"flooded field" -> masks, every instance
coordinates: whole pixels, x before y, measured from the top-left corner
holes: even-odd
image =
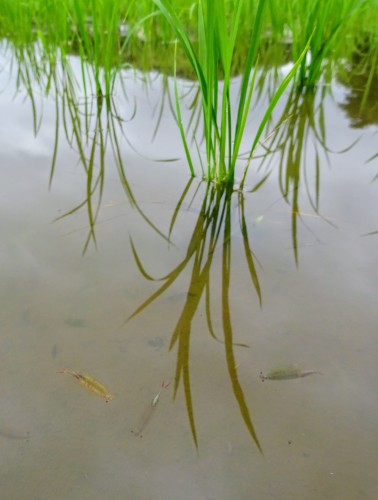
[[[307,99],[287,91],[274,114],[276,124],[285,112],[295,117],[267,136],[251,163],[244,191],[216,190],[197,177],[190,179],[179,132],[170,107],[174,86],[172,80],[154,73],[120,72],[113,92],[112,115],[98,95],[70,101],[70,93],[48,94],[34,80],[21,82],[14,58],[3,46],[0,63],[1,227],[0,389],[2,397],[0,423],[2,499],[202,499],[377,499],[376,465],[378,461],[378,336],[378,210],[377,116],[370,112],[356,120],[354,91],[336,81],[317,92],[309,114]],[[270,94],[267,77],[261,99],[253,105],[241,151],[247,149]],[[195,92],[189,82],[181,80],[178,89],[185,96],[183,111],[188,119]],[[80,76],[80,59],[70,57],[73,73]],[[89,378],[83,379],[58,372],[64,368]],[[281,370],[280,375],[261,379],[272,370]],[[103,385],[114,399],[103,397]],[[308,370],[320,373],[302,377]]]

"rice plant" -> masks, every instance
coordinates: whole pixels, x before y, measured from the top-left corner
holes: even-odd
[[[136,2],[97,0],[32,0],[25,2],[18,0],[3,0],[0,4],[0,36],[5,37],[21,54],[28,50],[30,59],[33,48],[43,52],[42,60],[51,66],[73,53],[80,55],[83,87],[87,96],[91,92],[98,98],[107,100],[108,109],[117,74],[123,68],[132,64],[140,65],[143,57],[151,59],[149,68],[167,66],[167,62],[155,57],[162,53],[166,57],[173,54],[172,35],[177,40],[174,73],[186,74],[189,65],[198,87],[204,133],[205,154],[200,153],[200,139],[196,133],[197,127],[188,129],[182,118],[179,90],[176,86],[175,101],[177,118],[191,174],[197,175],[194,155],[198,155],[203,177],[219,186],[234,185],[236,165],[243,165],[244,173],[239,187],[243,188],[251,160],[271,121],[272,112],[288,85],[295,78],[299,88],[313,91],[324,75],[332,76],[334,59],[343,60],[365,41],[370,48],[358,69],[367,61],[371,68],[362,103],[365,107],[377,73],[378,35],[377,24],[378,0],[294,0],[196,0],[141,0]],[[245,160],[241,159],[240,150],[247,120],[251,118],[250,103],[258,97],[262,71],[258,74],[259,56],[275,54],[277,62],[280,44],[286,52],[290,44],[294,65],[285,78],[277,85],[254,136],[249,143],[249,152]],[[240,88],[236,104],[231,98],[231,85],[235,74],[240,74]],[[268,53],[265,45],[273,48]]]
[[[328,72],[328,81],[332,74],[332,66],[340,53],[340,48],[348,34],[350,24],[354,16],[360,14],[369,4],[369,0],[315,0],[311,2],[300,0],[296,2],[287,3],[289,15],[290,34],[292,39],[292,48],[294,61],[300,55],[311,36],[309,56],[302,59],[296,79],[299,87],[304,87],[310,90],[314,89],[322,76]]]
[[[235,0],[232,13],[227,10],[225,0],[199,0],[197,5],[198,13],[198,49],[195,49],[185,28],[171,3],[166,0],[153,0],[172,27],[176,36],[193,68],[200,89],[206,150],[206,163],[203,176],[209,181],[214,181],[216,185],[233,185],[237,161],[254,89],[257,72],[257,57],[261,32],[263,27],[266,0],[259,0],[249,41],[249,48],[242,75],[237,110],[232,109],[230,88],[232,76],[233,61],[243,4],[242,0]],[[275,106],[299,67],[309,46],[310,39],[293,67],[278,87],[263,117],[250,147],[250,152],[241,187],[243,187],[249,163]],[[181,118],[179,97],[176,89],[176,105],[181,135],[192,176],[194,168],[187,135]],[[222,80],[222,90],[219,88]]]
[[[120,0],[28,0],[1,0],[0,5],[0,37],[5,37],[17,45],[24,45],[39,41],[46,51],[59,50],[67,54],[77,53],[93,64],[106,69],[105,78],[119,67],[132,64],[147,70],[154,68],[171,71],[173,51],[171,23],[179,20],[198,55],[204,46],[204,37],[209,45],[205,51],[212,54],[218,42],[221,48],[220,61],[223,66],[225,52],[232,53],[230,71],[233,75],[243,73],[248,65],[251,47],[258,36],[257,24],[252,21],[260,18],[263,40],[286,51],[281,42],[290,43],[293,61],[300,56],[310,36],[314,32],[311,44],[311,56],[301,61],[298,84],[313,87],[325,72],[331,74],[332,63],[346,56],[361,42],[361,38],[368,36],[372,46],[377,46],[377,24],[378,0],[264,0],[264,11],[261,17],[260,0],[225,1],[185,0],[140,0],[136,1]],[[193,76],[193,67],[188,57],[183,57],[186,51],[183,45],[177,61],[178,73]],[[217,14],[213,23],[218,38],[211,43],[211,31],[205,17],[209,11]],[[160,2],[169,13],[169,17],[157,15],[156,6]],[[109,82],[103,82],[104,94],[110,89]],[[173,20],[170,10],[176,15]],[[226,41],[227,51],[223,50]]]

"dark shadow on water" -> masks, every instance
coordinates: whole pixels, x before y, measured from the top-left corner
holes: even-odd
[[[352,128],[363,128],[372,125],[378,125],[378,47],[371,46],[367,39],[364,44],[357,45],[355,49],[339,68],[337,78],[347,89],[347,93],[345,102],[341,103],[340,108],[348,115]]]

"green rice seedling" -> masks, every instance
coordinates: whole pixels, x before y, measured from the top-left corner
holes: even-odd
[[[103,96],[107,99],[111,94],[114,81],[114,77],[119,68],[119,62],[120,38],[119,27],[122,8],[123,4],[123,0],[115,0],[111,2],[90,0],[90,2],[84,2],[81,0],[73,0],[73,12],[71,13],[71,21],[73,26],[75,26],[77,35],[76,40],[81,58],[82,70],[82,75],[84,83],[86,79],[84,62],[88,61],[93,74],[97,96]],[[104,82],[101,81],[100,75],[102,75]]]
[[[175,34],[194,70],[201,94],[201,99],[206,152],[205,178],[219,185],[232,185],[242,139],[249,111],[257,73],[257,56],[261,32],[263,27],[265,0],[259,0],[257,7],[247,56],[243,70],[237,109],[233,109],[230,90],[232,75],[232,64],[241,17],[243,0],[235,0],[232,13],[227,12],[225,0],[200,0],[197,5],[198,13],[198,50],[195,49],[185,29],[172,4],[164,0],[153,0],[173,28]],[[251,158],[274,108],[302,61],[308,48],[308,43],[294,66],[279,86],[266,110],[250,149]],[[178,92],[176,88],[176,104],[179,126],[187,158],[192,175],[194,171],[194,165],[188,143],[189,143],[181,117]],[[242,188],[248,168],[246,168],[241,185]]]
[[[370,0],[317,0],[310,2],[303,0],[287,3],[289,18],[290,33],[292,37],[293,57],[294,61],[300,55],[311,36],[309,56],[302,59],[296,79],[299,87],[304,87],[309,90],[313,90],[320,80],[321,76],[328,74],[328,80],[332,74],[332,67],[339,54],[345,38],[348,34],[348,27],[354,16],[358,15],[368,4]]]
[[[109,69],[132,63],[147,70],[153,67],[168,70],[168,61],[172,56],[172,30],[168,18],[156,15],[154,4],[152,0],[114,0],[110,2],[106,0],[1,0],[0,5],[0,35],[19,45],[40,41],[46,50],[58,49],[66,54],[78,53],[96,66],[100,65]],[[305,0],[264,0],[266,6],[261,19],[263,27],[262,34],[264,42],[286,51],[281,42],[291,42],[294,61],[300,55],[311,33],[315,30],[311,47],[312,57],[307,59],[306,64],[302,62],[299,83],[311,85],[332,65],[327,63],[343,57],[347,51],[359,44],[364,33],[377,37],[377,0],[316,0],[309,2]],[[243,0],[239,2],[223,2],[224,8],[219,9],[219,1],[214,3],[219,21],[215,20],[215,26],[225,26],[230,36],[236,18],[233,13],[237,12],[237,27],[231,64],[231,75],[244,73],[253,34],[254,23],[259,11],[259,2],[255,0]],[[207,42],[209,39],[208,22],[202,23],[199,9],[206,16],[206,1],[180,0],[160,0],[174,10],[198,54],[201,42],[200,33],[205,33]],[[193,75],[193,70],[189,73],[188,59],[183,48],[176,61],[179,75]],[[221,18],[225,11],[225,22]]]
[[[33,4],[26,5],[20,2],[9,0],[5,0],[0,3],[0,32],[2,37],[6,37],[11,40],[18,41],[27,44],[32,42],[36,39],[32,28],[33,26]]]
[[[92,63],[94,72],[91,77],[97,78],[100,66],[104,71],[104,82],[96,81],[97,85],[101,84],[101,90],[105,95],[110,91],[113,72],[132,63],[147,70],[152,69],[152,62],[154,67],[167,68],[167,57],[172,58],[171,32],[168,24],[162,16],[157,17],[155,5],[149,0],[114,0],[110,1],[106,0],[2,0],[0,4],[0,38],[5,37],[18,46],[40,42],[46,51],[58,51],[62,54],[77,54],[87,62]],[[175,0],[175,6],[185,23],[190,22],[190,2],[186,0]]]
[[[73,53],[80,55],[82,67],[82,78],[85,87],[89,80],[94,80],[97,95],[107,96],[111,94],[115,75],[123,63],[122,53],[130,37],[123,37],[121,31],[133,3],[117,0],[110,2],[103,0],[52,0],[48,2],[40,0],[25,2],[17,0],[11,1],[5,0],[5,4],[0,3],[0,36],[3,34],[17,46],[29,45],[37,42],[46,54],[54,55],[55,58],[63,58]]]

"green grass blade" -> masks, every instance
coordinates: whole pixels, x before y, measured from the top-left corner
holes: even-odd
[[[238,110],[235,128],[235,138],[240,134],[239,129],[242,123],[243,115],[245,111],[245,107],[248,91],[250,81],[250,77],[255,60],[263,22],[263,14],[265,6],[265,0],[259,0],[257,11],[252,32],[252,37],[250,41],[250,45],[245,65],[241,87]]]
[[[191,175],[195,177],[195,171],[189,148],[188,142],[187,142],[185,130],[183,124],[179,97],[176,76],[176,53],[177,45],[175,46],[174,69],[174,92],[176,108],[177,117],[177,121],[179,128],[187,160]]]

